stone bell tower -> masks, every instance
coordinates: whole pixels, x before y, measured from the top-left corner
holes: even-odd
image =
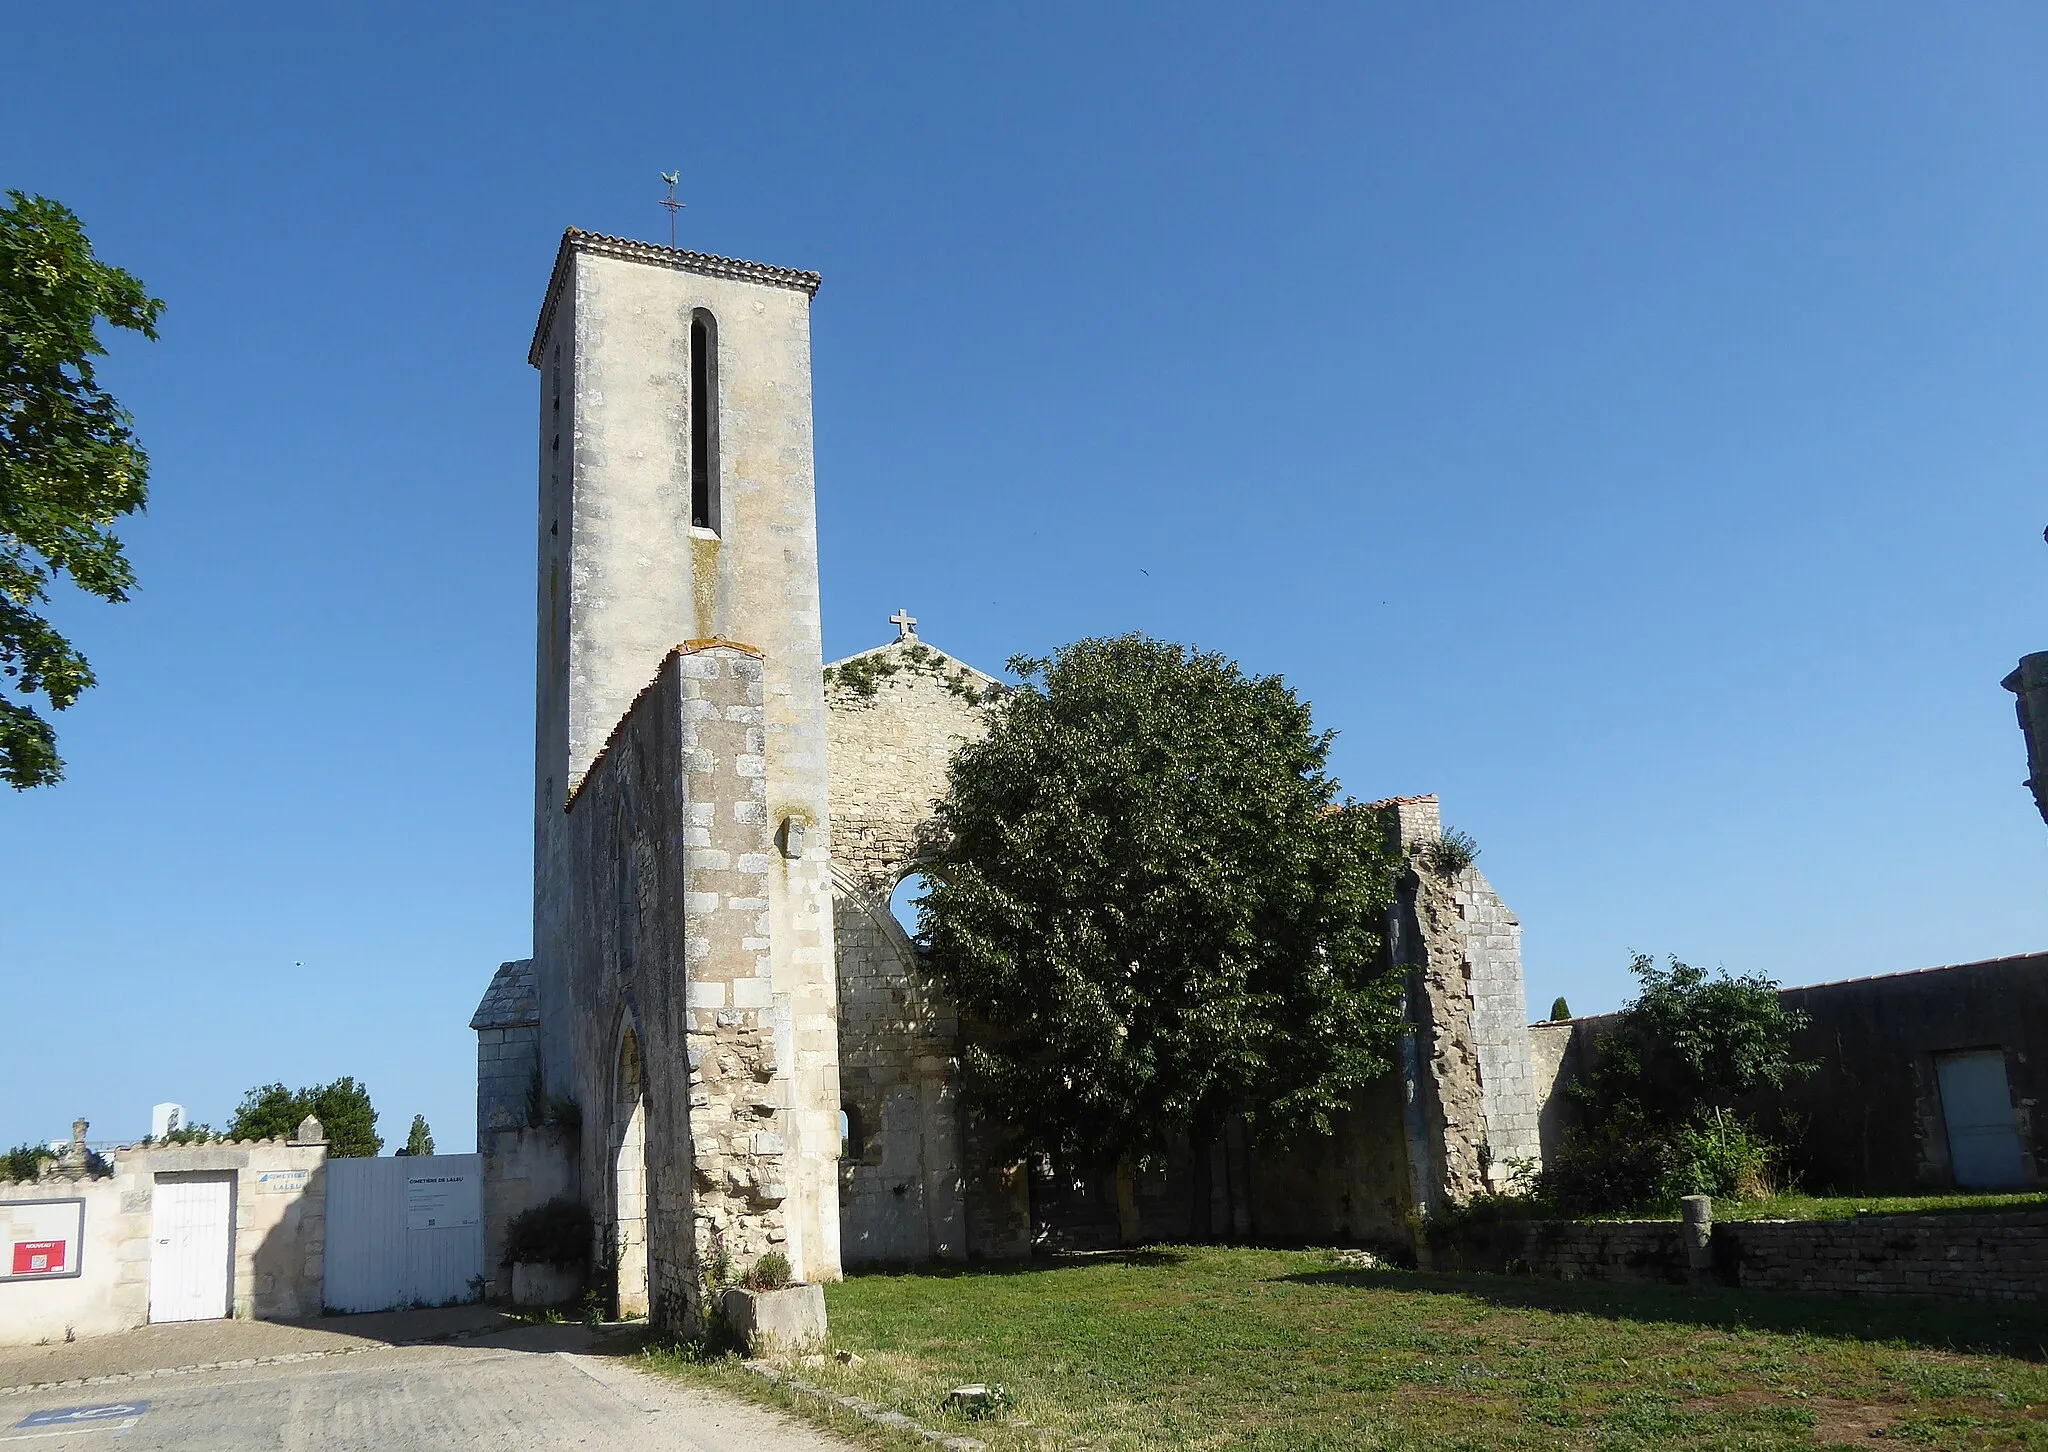
[[[570,230],[562,238],[528,359],[539,372],[534,957],[545,1086],[580,1106],[586,1200],[618,1223],[622,1257],[633,1253],[627,1223],[640,1214],[641,1253],[659,1258],[662,1214],[705,1222],[707,1145],[740,1141],[706,1119],[700,1031],[752,1035],[759,1085],[749,1091],[745,1179],[760,1203],[748,1233],[772,1223],[802,1275],[836,1277],[838,1106],[825,728],[814,500],[809,314],[819,275]],[[746,955],[743,984],[705,959],[713,950]],[[662,690],[674,696],[672,718],[641,729],[633,721],[658,710]]]

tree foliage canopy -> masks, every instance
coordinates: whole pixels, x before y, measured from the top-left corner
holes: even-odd
[[[409,1156],[432,1156],[435,1152],[434,1141],[431,1130],[423,1114],[416,1114],[411,1125],[403,1153]]]
[[[1794,1058],[1793,1040],[1808,1018],[1783,1006],[1775,982],[1762,976],[1713,975],[1673,958],[1661,969],[1649,955],[1637,955],[1630,966],[1640,990],[1597,1044],[1597,1063],[1570,1091],[1583,1109],[1583,1121],[1543,1169],[1538,1192],[1567,1214],[1637,1209],[1694,1193],[1744,1196],[1762,1192],[1782,1165],[1783,1151],[1753,1121],[1737,1112],[1743,1102],[1814,1067]]]
[[[54,783],[63,775],[53,729],[26,698],[42,695],[54,711],[68,708],[95,678],[84,656],[40,614],[53,578],[66,574],[79,589],[108,601],[124,601],[135,577],[111,525],[145,504],[149,461],[132,433],[132,419],[96,381],[93,359],[106,353],[96,331],[99,320],[153,338],[162,306],[133,275],[98,260],[77,216],[57,202],[12,191],[0,213],[0,678],[0,778],[18,789]]]
[[[367,1087],[346,1075],[328,1084],[292,1091],[280,1082],[254,1087],[246,1093],[225,1133],[232,1139],[290,1138],[309,1113],[320,1121],[328,1140],[330,1154],[335,1157],[373,1157],[381,1151],[383,1140],[374,1132],[378,1114],[372,1105]]]
[[[1379,813],[1338,807],[1325,767],[1331,736],[1314,730],[1309,708],[1276,677],[1250,678],[1226,658],[1135,635],[1071,643],[1048,659],[1018,657],[1009,664],[1024,681],[1000,709],[985,738],[958,751],[938,819],[947,836],[922,913],[932,964],[969,1022],[968,1079],[974,1096],[1039,1149],[1075,1165],[1157,1153],[1180,1131],[1203,1145],[1226,1116],[1241,1115],[1272,1135],[1327,1127],[1355,1089],[1388,1067],[1401,1016],[1401,985],[1381,941],[1401,864]]]
[[[1650,955],[1637,954],[1629,967],[1640,987],[1611,1034],[1600,1040],[1600,1064],[1588,1078],[1586,1096],[1597,1108],[1626,1104],[1651,1124],[1671,1126],[1701,1122],[1716,1111],[1731,1112],[1744,1097],[1764,1088],[1775,1088],[1813,1067],[1793,1059],[1792,1036],[1807,1023],[1807,1015],[1784,1008],[1775,981],[1761,975],[1733,976],[1722,970],[1714,975],[1673,958],[1661,969]]]

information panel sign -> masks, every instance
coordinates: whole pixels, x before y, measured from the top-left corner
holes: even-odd
[[[480,1178],[476,1173],[408,1174],[406,1182],[406,1222],[408,1230],[475,1226],[481,1223]]]
[[[49,1279],[81,1276],[85,1202],[82,1197],[23,1201],[0,1201],[0,1281]]]

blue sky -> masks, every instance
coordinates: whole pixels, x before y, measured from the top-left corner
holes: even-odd
[[[137,1136],[163,1097],[220,1124],[250,1084],[367,1079],[393,1139],[423,1110],[446,1150],[471,1146],[474,1006],[495,964],[529,946],[532,388],[524,350],[563,225],[665,240],[658,171],[682,169],[684,244],[824,273],[814,315],[820,529],[828,655],[881,643],[900,604],[934,644],[985,667],[1083,635],[1142,628],[1284,674],[1340,734],[1335,767],[1357,797],[1436,791],[1523,922],[1531,1010],[1617,1006],[1633,949],[1805,983],[2048,947],[2048,831],[2033,812],[2004,672],[2048,639],[2048,376],[2048,12],[2021,5],[827,6],[172,7],[119,3],[11,14],[0,108],[0,184],[61,199],[168,303],[159,344],[119,343],[107,371],[156,460],[151,510],[126,530],[143,586],[128,606],[58,602],[104,683],[60,720],[69,780],[0,802],[1,979],[11,1003],[0,1071],[0,1141],[63,1132],[84,1113],[100,1138]]]

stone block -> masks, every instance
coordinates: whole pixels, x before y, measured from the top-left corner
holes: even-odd
[[[751,1357],[768,1358],[823,1353],[827,1342],[827,1318],[822,1286],[806,1283],[772,1291],[753,1291],[735,1287],[724,1292],[723,1307],[727,1320]]]

